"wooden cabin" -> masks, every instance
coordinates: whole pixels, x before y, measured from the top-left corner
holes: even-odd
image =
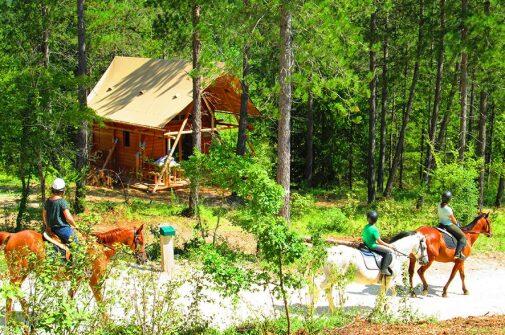
[[[153,186],[154,190],[161,186],[168,187],[177,185],[177,164],[191,154],[192,144],[191,116],[193,108],[193,99],[192,78],[188,75],[192,68],[191,63],[179,60],[167,60],[131,57],[116,57],[87,97],[88,106],[93,109],[102,121],[94,124],[92,159],[97,170],[110,170],[122,176],[129,176]],[[202,151],[208,152],[213,134],[222,130],[236,127],[236,123],[226,123],[219,119],[215,114],[225,113],[232,114],[237,120],[240,111],[241,91],[240,82],[237,78],[222,72],[204,76],[202,87]],[[248,110],[249,116],[258,116],[259,112],[249,100]]]

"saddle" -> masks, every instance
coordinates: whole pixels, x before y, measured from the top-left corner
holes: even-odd
[[[364,263],[366,268],[369,270],[378,270],[380,269],[380,265],[383,257],[369,249],[366,245],[362,244],[360,244],[357,249],[359,250],[363,258]]]
[[[44,240],[52,244],[56,252],[60,253],[67,261],[70,260],[71,253],[67,245],[64,244],[57,235],[53,234],[54,233],[48,234],[45,230],[42,235]]]
[[[441,232],[444,239],[445,244],[448,249],[455,249],[457,245],[457,239],[444,228],[444,227],[440,225],[435,227],[435,228]]]

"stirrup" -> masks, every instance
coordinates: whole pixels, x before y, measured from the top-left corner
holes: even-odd
[[[466,258],[466,256],[462,253],[455,255],[455,260],[465,260]]]

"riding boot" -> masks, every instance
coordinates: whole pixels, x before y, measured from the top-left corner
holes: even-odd
[[[466,245],[466,241],[459,239],[461,240],[458,240],[456,249],[455,254],[455,258],[462,260],[463,260],[466,258],[463,254],[462,251],[463,249]]]
[[[392,260],[392,254],[388,252],[383,255],[383,260],[382,258],[380,273],[387,276],[391,276],[392,274],[390,270],[389,269],[390,264],[391,266]]]

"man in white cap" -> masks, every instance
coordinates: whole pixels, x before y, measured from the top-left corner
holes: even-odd
[[[60,178],[56,178],[52,185],[52,195],[45,201],[43,212],[43,219],[45,226],[46,232],[51,232],[58,236],[64,244],[68,244],[71,242],[77,242],[77,238],[74,230],[75,222],[71,213],[70,212],[68,202],[63,197],[65,190],[65,184],[64,180]]]

